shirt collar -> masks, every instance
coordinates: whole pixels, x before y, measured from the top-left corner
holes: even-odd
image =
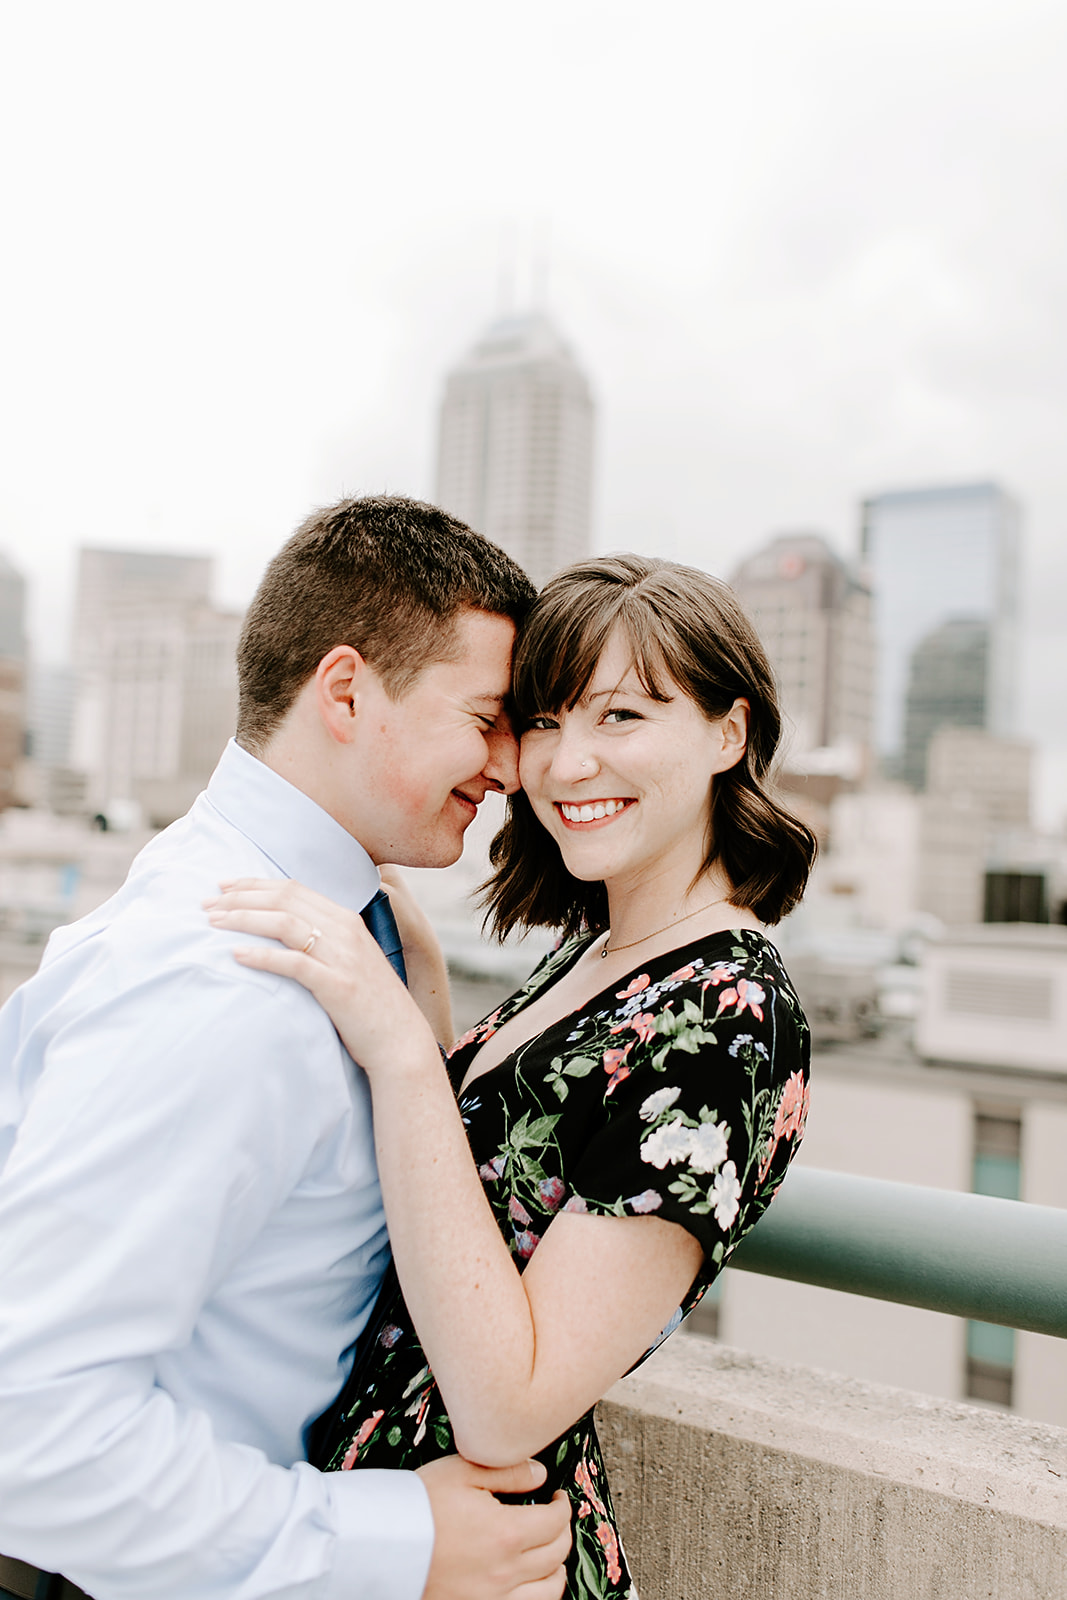
[[[284,876],[291,878],[353,910],[361,911],[380,887],[380,878],[374,863],[359,842],[312,799],[230,739],[206,790],[207,801],[235,828],[263,852]]]

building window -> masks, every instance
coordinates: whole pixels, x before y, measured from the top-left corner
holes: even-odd
[[[999,1103],[977,1103],[975,1107],[972,1188],[975,1193],[1016,1200],[1020,1197],[1021,1114],[1018,1107]],[[970,1398],[1007,1407],[1012,1405],[1015,1346],[1015,1330],[1000,1325],[969,1321],[967,1325],[966,1394]]]
[[[985,875],[983,920],[987,923],[1048,923],[1049,915],[1045,875],[1038,873],[988,871]]]

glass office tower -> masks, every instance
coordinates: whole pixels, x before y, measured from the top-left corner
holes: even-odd
[[[882,493],[863,501],[862,554],[873,593],[877,664],[875,736],[877,750],[892,770],[900,770],[905,744],[905,715],[910,681],[913,698],[916,691],[913,658],[920,647],[948,622],[982,623],[988,628],[988,650],[979,725],[996,734],[1013,734],[1018,682],[1019,508],[1014,499],[995,483],[984,482]]]

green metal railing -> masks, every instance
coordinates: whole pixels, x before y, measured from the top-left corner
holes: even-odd
[[[774,1204],[738,1248],[730,1267],[920,1307],[963,1317],[1067,1338],[1067,1210],[798,1167],[790,1172]]]

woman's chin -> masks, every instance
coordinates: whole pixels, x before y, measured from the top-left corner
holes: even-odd
[[[568,850],[561,844],[561,853],[564,865],[571,877],[581,882],[592,883],[603,882],[610,872],[610,864],[604,859],[596,860],[588,850],[578,849]]]
[[[604,882],[603,875],[589,871],[579,871],[568,867],[567,869],[571,877],[580,882],[591,883],[589,884]]]

